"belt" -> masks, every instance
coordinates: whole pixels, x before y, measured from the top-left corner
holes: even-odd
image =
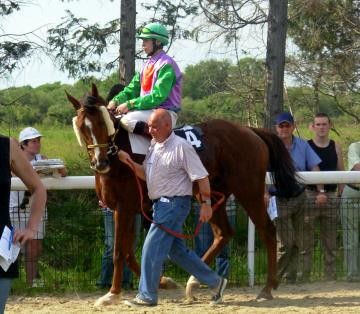
[[[345,184],[350,188],[354,190],[359,191],[360,191],[360,188],[352,184]]]

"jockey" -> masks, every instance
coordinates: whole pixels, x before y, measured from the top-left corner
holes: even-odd
[[[177,116],[176,112],[180,111],[182,74],[177,64],[171,57],[167,55],[162,48],[168,44],[169,36],[167,29],[160,23],[149,23],[142,28],[137,37],[143,40],[142,48],[149,58],[143,66],[140,72],[137,72],[128,86],[111,100],[108,105],[108,109],[113,110],[118,114],[124,114],[120,121],[122,125],[127,131],[137,134],[148,134],[147,121],[153,110],[157,108],[162,108],[168,110],[172,119],[172,128],[176,125]]]

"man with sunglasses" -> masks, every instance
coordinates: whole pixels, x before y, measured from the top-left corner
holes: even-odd
[[[180,109],[181,101],[181,90],[182,74],[177,64],[171,57],[167,55],[163,49],[169,43],[169,35],[167,30],[161,23],[149,23],[143,27],[137,37],[143,40],[142,46],[145,53],[149,58],[143,66],[140,72],[136,73],[129,85],[109,102],[108,109],[115,110],[115,113],[124,115],[120,120],[123,127],[130,132],[149,136],[147,122],[154,109],[159,108],[165,109],[170,113],[173,128],[175,126],[177,118],[177,113]]]
[[[278,274],[279,278],[284,278],[287,283],[295,283],[297,278],[297,271],[299,259],[299,255],[302,245],[304,214],[306,202],[305,186],[297,195],[291,198],[287,198],[281,197],[281,191],[276,191],[277,199],[278,217],[276,221],[277,234],[279,243],[278,246]],[[293,160],[296,171],[319,171],[319,165],[321,160],[306,141],[293,135],[296,128],[295,122],[293,116],[288,112],[283,112],[277,115],[275,122],[275,127],[277,134],[288,150]],[[317,186],[317,193],[315,201],[317,206],[321,206],[326,203],[327,199],[323,184]]]

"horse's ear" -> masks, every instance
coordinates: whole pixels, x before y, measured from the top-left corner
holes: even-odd
[[[77,110],[81,108],[81,105],[79,101],[68,93],[69,92],[65,91],[66,94],[68,99],[73,105],[76,111]]]
[[[93,84],[92,82],[92,96],[96,97],[96,99],[99,95],[97,87],[94,82]]]

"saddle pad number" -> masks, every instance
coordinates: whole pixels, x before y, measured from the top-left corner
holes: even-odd
[[[198,149],[202,147],[202,144],[200,140],[198,139],[196,134],[191,130],[185,130],[185,133],[186,139],[194,148],[198,148]]]
[[[198,152],[204,149],[204,146],[203,146],[201,133],[196,128],[187,125],[180,128],[174,129],[174,133],[179,136],[183,138],[189,142],[197,152]]]

